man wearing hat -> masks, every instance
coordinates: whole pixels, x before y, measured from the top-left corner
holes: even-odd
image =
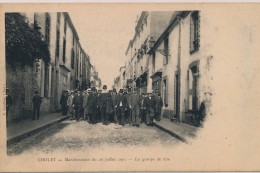
[[[97,97],[94,92],[95,92],[95,88],[92,87],[91,90],[91,92],[89,92],[89,95],[87,99],[87,115],[89,118],[89,123],[92,124],[96,123],[95,119],[95,115],[97,110]]]
[[[83,97],[83,110],[84,108],[83,119],[84,121],[88,120],[89,122],[89,119],[87,111],[87,101],[89,96],[91,92],[91,90],[92,89],[88,88],[85,95]]]
[[[108,116],[109,116],[107,112],[106,113],[107,109],[107,101],[111,95],[109,94],[107,90],[107,86],[105,84],[103,87],[103,91],[101,95],[101,101],[100,99],[101,104],[100,102],[101,106],[101,117],[103,125],[108,125]]]
[[[33,104],[33,113],[32,120],[35,120],[35,117],[38,121],[39,120],[40,114],[40,106],[42,102],[42,98],[39,96],[39,92],[37,91],[35,91],[34,96],[32,100]]]
[[[81,113],[83,106],[83,98],[80,91],[78,90],[76,94],[73,99],[73,103],[75,111],[75,115],[76,121],[80,122],[79,121],[81,115]]]
[[[6,88],[6,121],[7,123],[7,119],[9,114],[9,110],[12,105],[12,98],[9,94],[9,88]]]
[[[210,91],[206,91],[205,93],[204,91],[204,96],[203,101],[202,101],[199,109],[196,115],[195,114],[196,121],[196,125],[199,126],[203,126],[205,119],[208,114],[210,114],[211,100],[212,93]]]
[[[70,120],[73,120],[75,118],[74,114],[73,99],[75,94],[74,91],[71,91],[68,98],[67,103],[69,111],[70,116]]]
[[[141,97],[141,109],[140,113],[141,123],[146,122],[145,111],[144,104],[144,100],[146,96],[147,98],[147,94],[144,92],[142,92]]]
[[[143,105],[145,109],[146,118],[146,122],[147,126],[153,126],[154,113],[155,101],[153,99],[153,95],[152,93],[148,93],[148,97],[145,97]]]
[[[125,110],[125,115],[126,121],[127,123],[132,124],[133,123],[132,120],[131,114],[131,110],[129,106],[131,101],[130,101],[132,93],[131,92],[131,88],[126,88],[128,89],[125,89],[124,95],[125,95],[127,100],[127,104],[128,106],[126,112]]]
[[[116,105],[115,107],[117,108],[118,112],[118,116],[120,120],[119,123],[120,121],[120,125],[125,126],[125,111],[126,111],[128,106],[127,102],[127,98],[126,97],[123,93],[123,89],[120,89],[119,94],[117,97],[116,101]]]
[[[115,107],[116,103],[117,95],[116,89],[114,88],[113,87],[112,94],[112,100],[114,108],[114,122],[117,123],[118,123],[117,110]]]
[[[101,103],[101,97],[102,91],[103,90],[99,89],[97,95],[97,105],[96,120],[97,122],[101,122],[101,105],[102,101]]]
[[[156,92],[156,96],[155,109],[155,119],[158,121],[162,120],[161,119],[161,110],[163,106],[163,101],[159,92]]]
[[[62,113],[62,115],[66,115],[67,113],[67,97],[68,99],[67,95],[67,91],[63,90],[62,92],[62,96],[61,97],[60,102]]]
[[[107,102],[106,113],[108,114],[108,118],[109,122],[115,122],[114,119],[114,108],[112,96],[112,90],[108,90],[110,91],[108,92],[110,96],[109,98],[108,96]]]
[[[132,117],[131,119],[134,127],[135,126],[140,127],[140,115],[141,101],[141,97],[139,93],[138,95],[138,89],[136,88],[134,88],[133,94],[131,94],[130,100],[130,104],[129,106],[131,110],[131,113]]]

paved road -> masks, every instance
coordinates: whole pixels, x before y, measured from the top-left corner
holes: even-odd
[[[161,146],[174,146],[178,143],[182,143],[179,140],[160,130],[155,127],[149,127],[143,124],[138,128],[127,125],[123,127],[112,123],[107,126],[105,126],[100,123],[93,125],[89,124],[83,120],[79,122],[66,120],[30,137],[26,138],[21,141],[17,143],[11,144],[8,148],[8,154],[13,155],[24,153],[39,152],[48,153],[52,153],[58,150],[66,152],[79,151],[84,149],[93,150],[108,146],[113,147],[125,148],[134,146],[141,147],[148,146],[146,147]]]

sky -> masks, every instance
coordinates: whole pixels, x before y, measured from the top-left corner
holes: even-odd
[[[119,74],[119,68],[125,65],[125,53],[130,40],[133,39],[134,35],[137,16],[141,14],[141,12],[131,10],[127,11],[115,8],[111,9],[95,8],[95,10],[85,10],[76,11],[68,12],[76,29],[79,36],[82,47],[90,57],[91,64],[95,66],[103,85],[107,85],[109,89],[113,84],[114,80]]]

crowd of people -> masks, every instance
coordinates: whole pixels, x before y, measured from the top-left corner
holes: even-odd
[[[111,90],[107,90],[107,86],[103,85],[103,90],[98,90],[94,87],[90,88],[85,91],[75,90],[77,91],[63,91],[60,101],[61,108],[63,116],[64,115],[70,114],[70,120],[75,120],[79,122],[81,119],[91,124],[100,123],[107,125],[110,123],[115,123],[124,126],[127,124],[138,127],[140,127],[140,123],[144,123],[148,126],[153,126],[153,119],[160,121],[161,117],[161,111],[163,104],[162,98],[158,92],[149,93],[145,93],[139,94],[137,88],[129,88],[125,90],[121,89],[117,93],[116,89]]]

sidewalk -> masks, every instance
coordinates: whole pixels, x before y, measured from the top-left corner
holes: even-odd
[[[41,115],[39,120],[34,120],[28,119],[17,122],[11,123],[8,124],[7,133],[7,143],[10,144],[14,142],[18,141],[39,131],[44,129],[45,128],[64,120],[68,118],[70,116],[62,116],[62,113],[49,113],[51,114],[47,114]]]
[[[171,135],[175,137],[183,142],[188,143],[190,139],[194,138],[196,136],[196,132],[201,128],[193,126],[184,123],[178,122],[172,122],[171,120],[164,118],[162,118],[161,121],[155,121],[154,124],[157,127],[163,130]]]

